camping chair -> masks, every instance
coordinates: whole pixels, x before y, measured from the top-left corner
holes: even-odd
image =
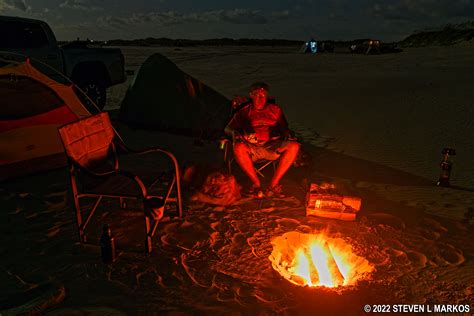
[[[220,147],[223,151],[223,158],[230,175],[232,172],[232,164],[235,159],[233,155],[232,146],[232,141],[226,136],[219,139]],[[231,108],[230,113],[230,117],[229,121],[240,109],[247,105],[251,102],[249,98],[241,96],[238,96],[233,99]],[[276,166],[276,160],[269,160],[261,159],[254,162],[255,169],[257,174],[263,178],[264,178],[263,170],[269,166],[272,165],[275,172]],[[275,103],[275,97],[269,97],[267,102]]]
[[[220,141],[220,147],[224,153],[224,161],[226,165],[227,169],[230,175],[232,172],[232,164],[235,160],[232,150],[232,141],[227,138],[222,138]],[[263,171],[266,167],[272,165],[275,172],[276,166],[276,160],[268,160],[262,159],[260,160],[254,161],[254,166],[257,174],[263,178],[265,178]]]
[[[68,159],[73,197],[80,242],[85,244],[86,240],[85,230],[95,211],[104,197],[120,199],[120,208],[125,207],[125,199],[134,199],[142,202],[145,216],[146,253],[152,253],[152,238],[156,231],[159,221],[163,216],[166,205],[170,202],[175,203],[180,217],[182,217],[182,207],[179,168],[177,160],[172,153],[159,148],[152,148],[141,151],[136,151],[127,147],[112,126],[108,114],[104,112],[63,126],[58,128]],[[120,169],[118,155],[118,151],[140,155],[154,152],[163,153],[171,159],[174,166],[174,174],[169,184],[164,189],[164,195],[150,195],[150,189],[159,182],[160,178],[154,180],[150,186],[146,187],[143,180],[133,173]],[[97,198],[85,220],[81,208],[80,199],[84,197],[93,197]],[[171,193],[175,187],[177,196],[172,197]]]

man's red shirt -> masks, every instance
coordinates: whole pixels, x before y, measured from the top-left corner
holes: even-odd
[[[275,104],[267,104],[263,109],[259,110],[255,109],[252,103],[237,111],[229,124],[231,128],[236,130],[245,135],[255,133],[257,140],[257,144],[262,145],[271,140],[283,136],[287,136],[289,131],[288,124],[283,112],[279,106]]]

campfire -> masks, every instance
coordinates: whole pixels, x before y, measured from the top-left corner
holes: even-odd
[[[341,238],[331,238],[322,233],[318,234],[305,234],[297,232],[289,232],[272,240],[273,250],[269,258],[272,263],[273,268],[277,271],[287,280],[297,285],[314,287],[323,286],[331,288],[356,284],[361,279],[368,278],[370,273],[374,270],[373,266],[365,259],[353,253],[351,245]]]

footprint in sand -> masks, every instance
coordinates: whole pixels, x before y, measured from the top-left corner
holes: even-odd
[[[441,234],[435,231],[431,231],[427,229],[423,228],[420,231],[421,235],[425,238],[429,240],[438,240],[441,236]]]
[[[449,244],[444,244],[446,245],[440,245],[439,250],[439,256],[437,257],[438,261],[440,261],[445,264],[455,266],[462,264],[465,260],[465,258],[462,251]]]
[[[424,218],[422,223],[428,226],[434,230],[444,233],[448,232],[448,229],[440,224],[439,222],[431,218]]]
[[[247,243],[250,248],[253,255],[258,258],[264,258],[268,257],[269,253],[268,248],[268,243],[264,243],[264,238],[259,238],[254,235],[254,236],[247,239]]]
[[[58,226],[55,226],[49,229],[47,233],[47,237],[50,238],[51,238],[59,234],[60,230],[59,224]]]
[[[218,232],[224,232],[225,230],[225,226],[219,221],[215,222],[214,222],[210,224],[211,229]]]
[[[392,248],[400,250],[405,250],[407,247],[402,243],[398,240],[394,239],[387,239],[386,244]]]
[[[418,229],[423,237],[430,240],[437,240],[443,236],[441,235],[443,235],[448,232],[448,229],[440,224],[439,222],[431,218],[424,218],[422,223],[422,227],[419,227]]]
[[[48,202],[48,203],[55,204],[61,203],[66,201],[67,195],[67,191],[60,191],[62,192],[57,192],[45,195],[44,198],[44,200]]]
[[[232,239],[232,243],[230,249],[229,248],[229,253],[234,255],[238,255],[242,252],[242,248],[247,244],[247,240],[245,236],[242,234],[238,233],[234,235]]]
[[[427,261],[428,261],[426,256],[423,253],[415,251],[410,250],[406,252],[408,259],[409,259],[415,267],[422,268],[426,267]]]
[[[43,284],[8,298],[8,304],[6,309],[0,309],[0,315],[39,315],[43,314],[45,310],[54,306],[62,302],[66,296],[66,292],[65,287],[61,284],[50,283],[46,284]],[[64,314],[56,314],[59,315],[66,315]]]
[[[442,207],[449,209],[454,208],[452,207],[456,207],[456,205],[450,203],[446,203],[442,205],[444,206]]]
[[[109,307],[103,306],[89,306],[91,307],[73,308],[63,308],[52,311],[46,314],[48,316],[58,316],[62,315],[79,316],[126,316],[127,314],[118,310]]]
[[[293,229],[294,229],[299,226],[300,226],[301,223],[297,220],[295,219],[285,218],[281,218],[283,219],[278,219],[274,222],[278,223],[278,225],[284,228]]]
[[[409,260],[406,252],[399,250],[391,248],[387,248],[383,250],[391,259],[391,261],[400,267],[403,266],[411,266],[411,264]]]
[[[210,234],[209,239],[210,246],[216,251],[222,248],[225,244],[225,239],[223,239],[219,232],[218,233],[217,231]]]
[[[368,214],[367,217],[372,221],[378,224],[381,224],[390,226],[397,229],[404,230],[406,226],[402,219],[399,218],[393,215],[386,213],[371,213],[373,214]]]

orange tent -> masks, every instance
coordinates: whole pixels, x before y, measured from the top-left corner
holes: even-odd
[[[23,175],[37,171],[55,168],[66,165],[66,158],[57,128],[65,124],[92,115],[75,94],[73,84],[63,84],[53,80],[32,66],[29,60],[21,61],[0,58],[0,180]]]

